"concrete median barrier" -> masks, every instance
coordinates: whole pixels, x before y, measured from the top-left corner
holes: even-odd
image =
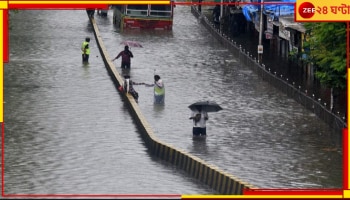
[[[127,95],[121,94],[129,108],[130,112],[138,127],[147,147],[153,155],[161,159],[174,165],[179,169],[186,171],[188,175],[207,185],[219,194],[223,194],[238,195],[243,194],[244,189],[254,189],[255,187],[238,179],[232,175],[228,174],[209,164],[197,157],[176,148],[171,145],[162,142],[157,139],[153,131],[138,106],[134,99],[131,95]],[[116,69],[104,45],[96,23],[94,19],[90,19],[91,23],[93,27],[94,33],[99,50],[107,70],[117,89],[123,83],[123,79]]]

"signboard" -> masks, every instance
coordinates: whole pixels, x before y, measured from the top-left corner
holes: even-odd
[[[269,32],[265,32],[265,38],[268,39],[273,39],[273,33]]]
[[[273,37],[273,25],[272,21],[267,21],[267,27],[265,33],[265,38],[268,39],[272,39]]]
[[[258,45],[258,54],[263,54],[263,45]]]
[[[286,30],[283,26],[280,26],[279,29],[279,37],[285,39],[289,41],[290,39],[290,31]]]

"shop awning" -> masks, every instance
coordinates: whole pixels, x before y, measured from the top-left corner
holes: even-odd
[[[305,27],[304,27],[303,23],[297,22],[294,21],[294,15],[290,15],[288,16],[281,16],[279,17],[279,21],[280,25],[281,25],[286,29],[292,29],[302,33],[305,33],[306,31]]]

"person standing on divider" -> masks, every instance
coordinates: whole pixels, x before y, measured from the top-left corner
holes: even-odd
[[[90,38],[88,37],[86,37],[84,42],[83,42],[81,47],[82,53],[82,62],[84,63],[88,63],[89,59],[90,50],[89,46]]]
[[[133,58],[133,54],[132,53],[129,49],[129,46],[126,45],[124,48],[124,50],[119,53],[112,61],[113,61],[119,58],[120,57],[122,57],[121,64],[121,68],[130,69],[131,63],[131,58]]]

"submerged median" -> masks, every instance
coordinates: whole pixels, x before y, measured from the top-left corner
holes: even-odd
[[[136,123],[143,139],[147,147],[153,155],[161,159],[174,165],[178,168],[187,172],[188,175],[205,184],[212,188],[219,194],[243,194],[244,190],[257,188],[240,180],[234,176],[223,171],[214,166],[207,163],[203,160],[182,150],[180,150],[170,145],[160,141],[155,135],[151,127],[143,115],[138,105],[134,99],[130,94],[125,95],[120,93],[124,99],[134,120]],[[123,84],[123,79],[116,69],[111,59],[103,42],[96,23],[94,19],[90,19],[98,47],[106,68],[117,89],[121,85]]]

